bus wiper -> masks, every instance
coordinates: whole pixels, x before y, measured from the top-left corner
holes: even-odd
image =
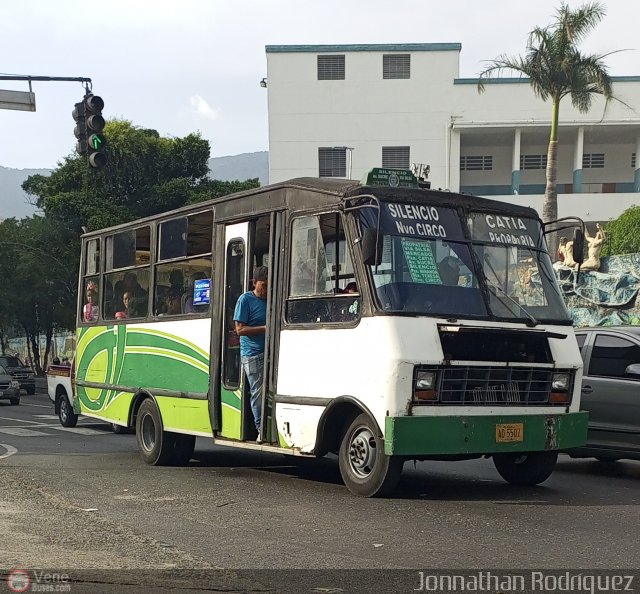
[[[537,326],[539,323],[537,319],[521,304],[517,300],[513,298],[498,285],[495,284],[488,280],[485,274],[485,279],[489,286],[496,290],[519,308],[525,315],[530,321],[526,326]],[[501,299],[500,300],[506,307],[506,303]],[[496,292],[496,297],[500,298],[499,296]]]
[[[485,281],[492,287],[517,306],[531,322],[526,325],[531,326],[537,326],[539,322],[524,306],[514,299],[505,291],[500,286],[495,284],[488,279],[486,274],[484,274]],[[489,267],[493,273],[497,280],[498,276],[489,259],[486,253],[484,255],[484,261]],[[501,303],[506,306],[506,303],[500,299]],[[495,297],[499,297],[497,293]]]

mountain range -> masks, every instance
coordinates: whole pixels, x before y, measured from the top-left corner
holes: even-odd
[[[11,217],[22,218],[33,214],[38,210],[35,206],[29,203],[29,197],[21,188],[22,183],[30,176],[35,174],[48,175],[53,171],[49,169],[13,169],[0,166],[0,220]],[[213,158],[209,160],[210,177],[222,181],[244,180],[258,177],[262,186],[268,184],[268,151],[261,151],[236,155]]]

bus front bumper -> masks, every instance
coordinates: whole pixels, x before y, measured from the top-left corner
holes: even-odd
[[[464,455],[559,450],[585,445],[587,438],[588,412],[548,415],[423,416],[385,417],[385,451],[386,455],[415,456]]]

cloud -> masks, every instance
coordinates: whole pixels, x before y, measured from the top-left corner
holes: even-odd
[[[214,120],[219,119],[219,112],[214,108],[202,97],[198,95],[190,96],[190,103],[196,115],[205,119]]]

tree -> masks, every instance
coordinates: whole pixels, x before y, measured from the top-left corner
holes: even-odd
[[[626,210],[616,219],[607,224],[605,230],[607,237],[607,241],[608,255],[614,255],[640,252],[640,206],[633,206]]]
[[[0,223],[0,247],[3,256],[0,260],[0,318],[3,328],[11,326],[21,329],[25,336],[35,369],[39,373],[48,357],[54,330],[73,327],[75,306],[75,288],[77,281],[75,270],[67,263],[76,259],[77,244],[72,233],[61,224],[41,216],[35,216],[18,221],[9,219]],[[45,336],[45,352],[42,358],[40,351],[40,336]]]
[[[557,167],[559,107],[562,99],[570,94],[573,106],[583,113],[587,113],[591,108],[594,96],[602,95],[607,103],[614,98],[611,79],[603,59],[608,55],[584,55],[577,46],[605,15],[605,9],[599,2],[589,3],[573,10],[564,1],[557,10],[552,24],[544,28],[537,27],[530,33],[525,55],[516,57],[502,55],[490,62],[488,67],[479,76],[478,87],[479,93],[484,91],[486,81],[494,75],[506,70],[515,71],[528,78],[536,96],[544,101],[551,100],[552,111],[546,170],[546,184],[542,218],[546,222],[557,219],[557,193],[556,189]],[[549,241],[550,253],[555,254],[557,247],[556,234],[551,234]]]

